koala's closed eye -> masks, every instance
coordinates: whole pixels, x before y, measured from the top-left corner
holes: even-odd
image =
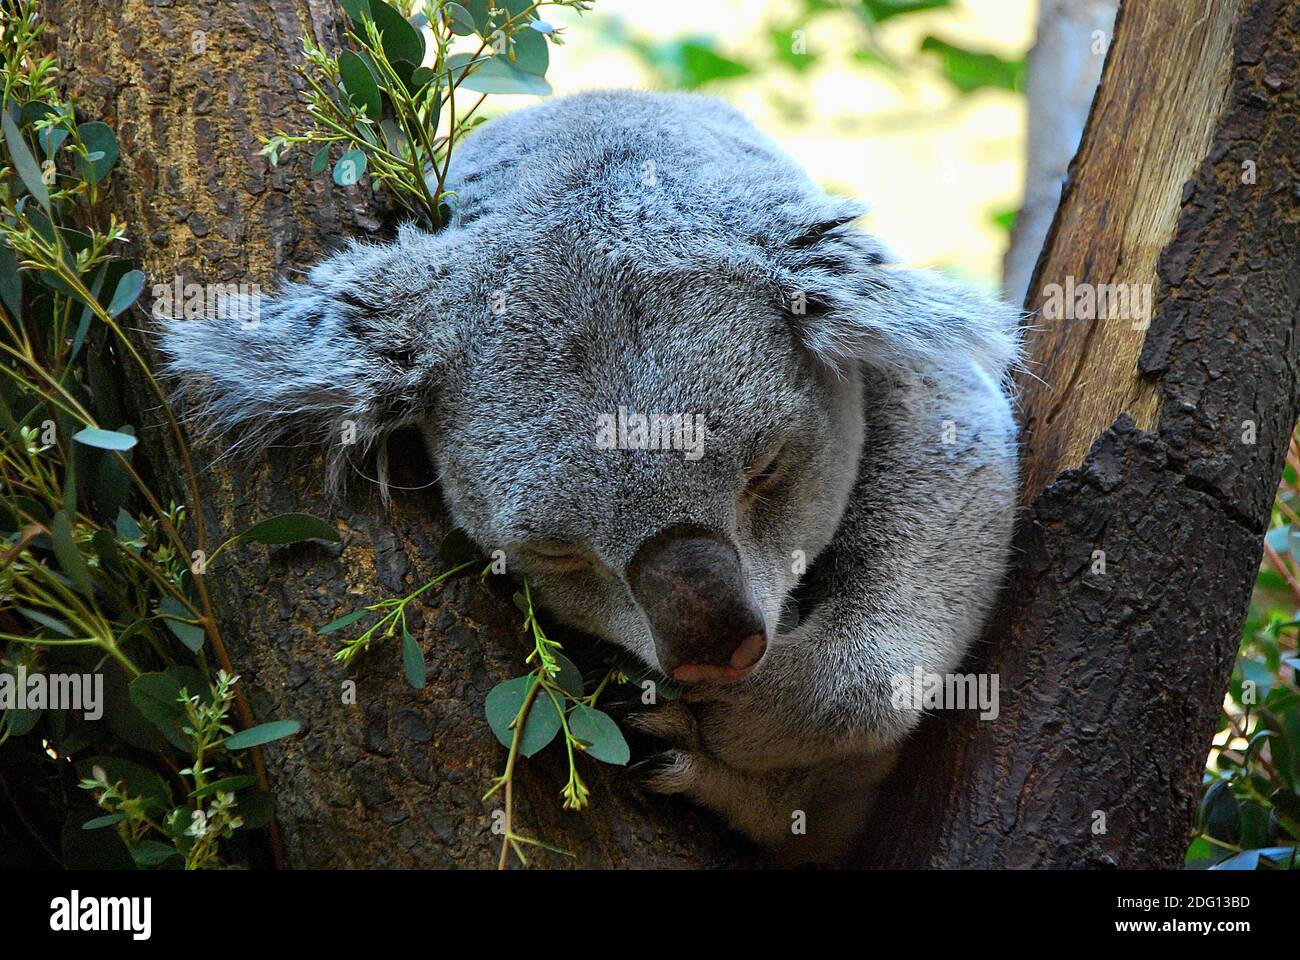
[[[776,485],[784,475],[786,458],[784,445],[779,445],[772,448],[755,460],[747,472],[747,480],[743,496],[747,498],[758,496]]]
[[[521,549],[529,558],[542,562],[558,569],[574,569],[591,565],[593,560],[579,545],[566,541],[550,540],[534,541],[522,545]]]

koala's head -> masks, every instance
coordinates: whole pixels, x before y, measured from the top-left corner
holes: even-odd
[[[459,220],[436,236],[405,228],[392,245],[352,247],[254,311],[255,322],[175,321],[165,323],[160,343],[170,371],[202,398],[212,424],[249,446],[288,432],[315,433],[342,463],[406,425],[422,431],[452,517],[486,551],[504,550],[510,572],[527,576],[534,593],[556,619],[623,646],[665,673],[687,682],[740,680],[758,663],[775,632],[782,604],[805,568],[831,540],[853,487],[864,442],[863,381],[959,355],[973,358],[1000,377],[1014,349],[1014,333],[984,323],[968,294],[933,276],[888,268],[876,243],[849,225],[862,210],[799,182],[794,200],[758,208],[743,224],[726,209],[663,212],[635,203],[615,210],[608,193],[565,208],[552,183],[536,209]]]

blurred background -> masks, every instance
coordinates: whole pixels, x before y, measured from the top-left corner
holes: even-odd
[[[999,285],[1011,224],[1023,196],[1026,155],[1025,57],[1034,40],[1038,0],[598,0],[587,14],[547,7],[544,16],[564,31],[565,46],[554,48],[548,77],[558,95],[598,88],[693,89],[721,98],[741,109],[828,190],[863,199],[873,209],[865,224],[910,265],[939,267],[993,289]],[[532,104],[536,97],[488,98],[497,113]]]

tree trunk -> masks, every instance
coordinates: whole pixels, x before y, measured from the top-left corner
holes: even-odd
[[[437,549],[448,524],[433,490],[399,492],[389,512],[362,495],[343,505],[324,501],[322,458],[298,449],[252,463],[218,462],[219,449],[197,444],[202,504],[212,546],[275,513],[303,511],[334,519],[343,538],[341,550],[309,545],[272,550],[244,545],[225,555],[206,577],[230,652],[258,720],[296,717],[304,733],[266,748],[287,863],[299,867],[494,867],[501,841],[491,830],[502,799],[481,800],[506,760],[482,713],[486,694],[497,681],[526,672],[520,617],[508,598],[474,580],[459,580],[424,603],[411,622],[428,660],[428,685],[418,692],[403,680],[399,642],[381,639],[355,664],[356,704],[344,702],[345,671],[331,660],[340,635],[317,636],[318,627],[371,601],[404,595],[440,572]],[[345,236],[375,232],[382,226],[361,186],[342,191],[308,173],[305,155],[275,170],[259,155],[258,136],[303,124],[292,63],[301,62],[301,35],[336,47],[342,28],[333,0],[231,0],[173,3],[163,0],[50,0],[44,8],[85,113],[113,125],[122,146],[113,203],[125,221],[150,284],[256,282],[268,290],[277,278],[313,262]],[[560,793],[568,773],[559,756],[524,761],[514,800],[514,829],[575,853],[575,859],[538,852],[547,865],[666,867],[722,865],[746,860],[716,822],[678,800],[644,798],[610,767],[580,759],[593,801],[583,814],[562,811]],[[177,463],[155,410],[140,409],[141,443],[155,465]],[[181,491],[165,469],[157,469],[159,482]]]
[[[861,862],[889,866],[998,867],[1177,867],[1190,837],[1200,777],[1231,669],[1286,446],[1298,414],[1295,327],[1300,283],[1294,158],[1300,155],[1297,78],[1300,8],[1287,0],[1228,0],[1210,5],[1174,0],[1125,0],[1087,129],[1028,296],[1028,309],[1043,307],[1053,284],[1151,283],[1155,299],[1149,330],[1124,318],[1036,320],[1020,385],[1025,431],[1025,505],[1017,543],[1020,560],[1006,603],[969,669],[1000,676],[1001,715],[991,723],[965,712],[930,719],[895,779]]]

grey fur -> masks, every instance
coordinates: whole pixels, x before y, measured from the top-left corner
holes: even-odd
[[[403,423],[421,426],[452,516],[484,549],[501,549],[556,619],[612,641],[655,667],[654,645],[623,574],[638,545],[670,524],[689,522],[725,531],[737,546],[772,636],[767,655],[747,680],[729,686],[705,684],[635,720],[670,743],[649,785],[691,797],[787,860],[840,858],[865,825],[872,791],[920,713],[890,705],[894,675],[953,670],[982,626],[1007,566],[1017,475],[1014,423],[1006,383],[1019,349],[1015,310],[939,276],[892,266],[880,244],[850,225],[862,208],[826,194],[731,107],[695,96],[614,92],[564,98],[494,120],[468,139],[452,159],[455,219],[439,236],[405,228],[390,246],[353,245],[263,308],[259,327],[245,331],[211,321],[167,322],[159,340],[170,372],[196,388],[215,427],[252,446],[291,431],[313,432],[338,450],[337,422],[352,418],[367,446]],[[598,449],[597,422],[618,409],[705,416],[705,456],[693,462],[676,451]],[[806,557],[814,603],[796,627],[777,636],[778,615],[801,579],[796,550]],[[749,470],[781,443],[780,476],[756,499],[745,494]],[[578,545],[586,560],[554,561],[527,548],[544,540]],[[796,810],[807,816],[807,836],[791,835]]]

